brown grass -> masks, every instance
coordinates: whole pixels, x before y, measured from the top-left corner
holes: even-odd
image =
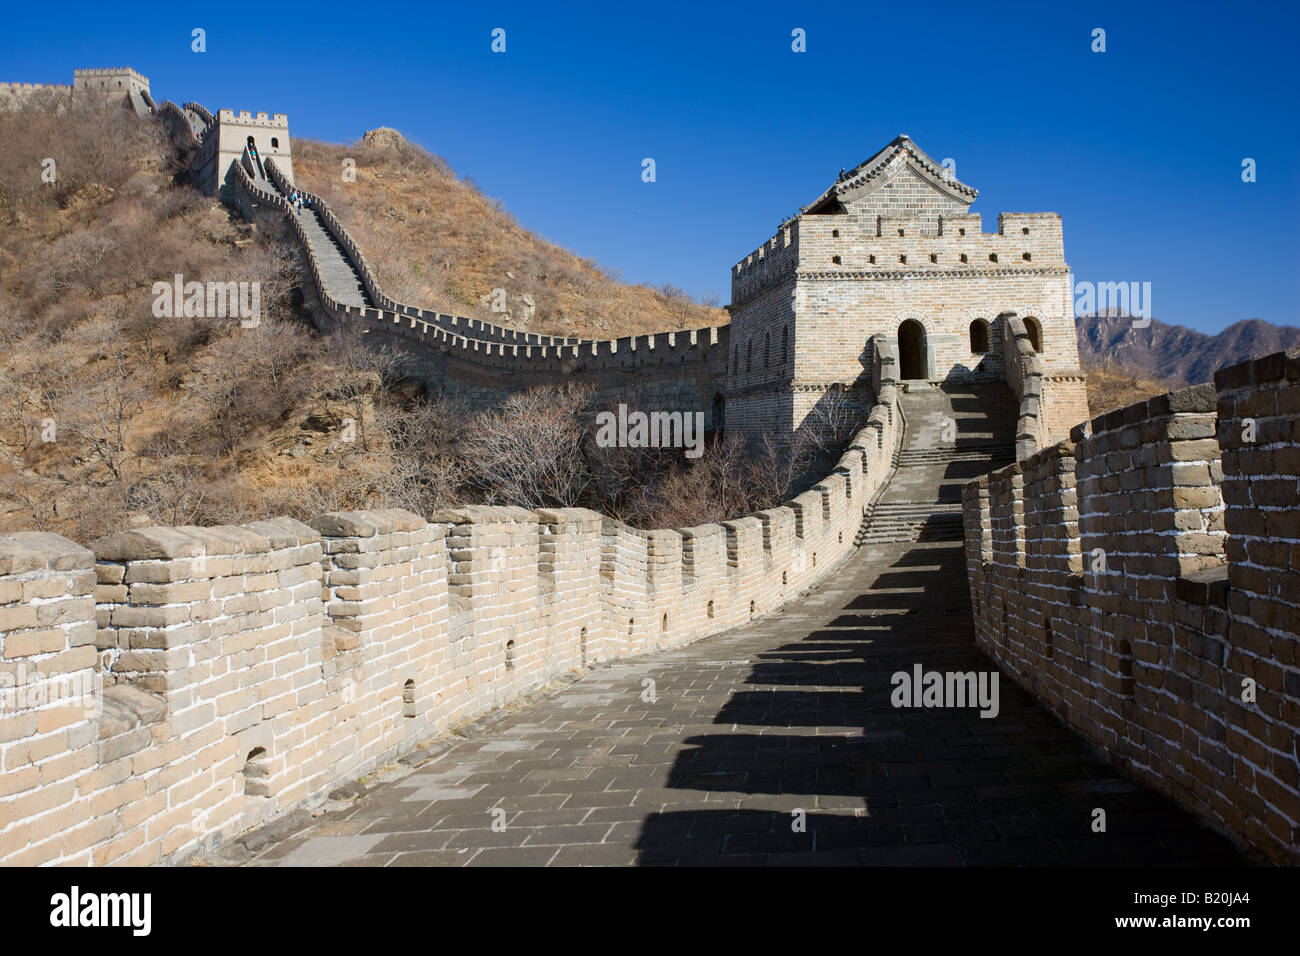
[[[1087,392],[1090,415],[1094,418],[1113,410],[1131,405],[1148,398],[1175,390],[1180,387],[1179,383],[1147,377],[1123,370],[1087,369]]]
[[[378,141],[341,146],[294,139],[294,160],[296,182],[326,199],[360,245],[386,293],[404,303],[475,317],[542,334],[601,338],[704,327],[729,321],[725,310],[696,303],[678,289],[623,284],[615,273],[543,239],[519,225],[499,203],[483,195],[472,183],[457,179],[445,162],[391,134]],[[508,314],[493,313],[481,300],[495,288],[505,289]],[[342,181],[343,159],[356,161],[356,182]],[[524,296],[531,298],[536,311],[529,318]]]
[[[236,523],[283,514],[306,519],[331,510],[402,506],[418,513],[467,502],[582,504],[648,527],[723,519],[777,503],[788,495],[790,475],[762,464],[764,451],[718,442],[689,467],[679,453],[603,452],[592,443],[593,410],[566,388],[546,389],[490,410],[429,401],[400,377],[400,361],[351,332],[324,339],[295,302],[300,263],[281,218],[269,215],[250,225],[183,184],[182,166],[157,121],[114,110],[75,115],[28,110],[0,115],[0,320],[0,531],[47,529],[84,542],[128,526]],[[617,335],[718,321],[722,314],[642,287],[624,287],[593,266],[527,234],[474,190],[441,171],[435,159],[397,145],[376,158],[363,150],[307,145],[304,170],[332,154],[357,153],[362,174],[353,216],[369,201],[411,230],[388,229],[378,261],[401,269],[395,250],[419,249],[416,265],[449,256],[457,263],[427,289],[471,288],[495,271],[473,257],[510,263],[551,323],[568,308],[582,316],[558,331]],[[262,289],[262,325],[244,329],[236,319],[155,317],[152,285],[181,273],[186,281],[258,281]],[[56,182],[39,182],[43,158],[56,158]],[[436,248],[420,239],[445,225],[452,237]],[[398,295],[408,295],[393,272],[383,278]],[[363,225],[356,230],[363,245],[375,238]]]

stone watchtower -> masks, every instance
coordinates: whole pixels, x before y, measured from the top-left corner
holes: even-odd
[[[213,127],[204,131],[199,157],[196,162],[196,181],[205,192],[216,194],[224,183],[231,164],[240,160],[246,148],[253,145],[261,159],[274,158],[277,168],[292,182],[293,174],[288,120],[285,114],[254,113],[222,109],[215,115]],[[257,176],[262,176],[263,171],[259,166]]]
[[[74,69],[74,79],[73,88],[74,94],[85,95],[96,95],[123,98],[136,94],[150,92],[149,79],[133,69],[125,67],[94,69]]]
[[[37,96],[45,97],[44,105],[59,110],[75,105],[79,107],[97,108],[126,105],[142,116],[150,115],[155,108],[150,92],[150,80],[134,69],[127,67],[74,69],[74,81],[71,86],[38,84],[0,83],[0,109],[19,106]]]
[[[782,435],[796,431],[829,391],[844,388],[865,406],[873,388],[868,338],[883,333],[897,348],[900,379],[931,382],[1005,379],[1004,340],[1007,319],[1014,313],[1021,318],[1043,366],[1043,420],[1054,438],[1088,415],[1072,314],[1071,279],[1064,256],[1061,219],[1055,213],[1002,213],[996,234],[981,232],[981,216],[968,211],[978,193],[902,135],[862,164],[839,175],[833,184],[762,246],[733,267],[730,344],[726,389],[727,418],[738,426]]]

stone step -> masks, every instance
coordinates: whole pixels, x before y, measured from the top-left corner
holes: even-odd
[[[373,302],[366,291],[359,272],[338,240],[329,232],[316,209],[305,207],[302,213],[302,224],[309,252],[315,261],[322,281],[329,292],[340,304],[358,306],[372,306]],[[280,193],[272,182],[258,179],[258,185],[273,192]]]

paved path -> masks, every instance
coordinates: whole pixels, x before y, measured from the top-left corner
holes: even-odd
[[[942,526],[908,532],[921,541],[871,542],[821,588],[782,613],[694,645],[600,668],[536,706],[510,715],[476,738],[457,744],[401,780],[379,785],[349,808],[260,851],[253,864],[308,865],[737,865],[1231,864],[1239,861],[1229,846],[1166,800],[1123,779],[1092,755],[1084,743],[1008,681],[1000,681],[1000,713],[985,720],[973,709],[895,709],[890,676],[920,663],[927,671],[989,671],[992,665],[973,645],[962,545]],[[947,502],[972,471],[969,450],[990,438],[968,396],[908,395],[909,437],[899,472],[883,500]],[[923,453],[945,414],[961,419],[959,439],[948,453]],[[1092,833],[1093,808],[1106,810],[1106,833]],[[646,700],[646,678],[654,681],[654,701]]]
[[[319,211],[313,207],[305,206],[300,215],[310,249],[316,260],[321,277],[329,291],[340,304],[345,305],[373,307],[374,303],[366,291],[360,275],[347,252],[328,230]],[[259,176],[255,181],[262,188],[270,192],[283,195],[271,180]]]

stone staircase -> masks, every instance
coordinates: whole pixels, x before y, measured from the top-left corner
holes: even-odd
[[[305,206],[300,215],[310,250],[317,263],[321,277],[331,295],[342,305],[374,307],[374,303],[366,290],[359,274],[345,250],[328,230],[316,209]],[[277,194],[284,195],[271,180],[259,177],[255,181],[259,187]]]
[[[1018,408],[1010,389],[1000,383],[941,386],[937,384],[904,382],[900,398],[906,423],[903,445],[895,460],[895,472],[887,487],[867,513],[856,537],[857,545],[937,541],[957,541],[962,539],[961,487],[966,481],[1014,461],[1014,436]]]
[[[184,107],[181,112],[189,123],[192,131],[194,132],[196,138],[202,139],[206,132],[207,124],[205,120],[195,111]]]

